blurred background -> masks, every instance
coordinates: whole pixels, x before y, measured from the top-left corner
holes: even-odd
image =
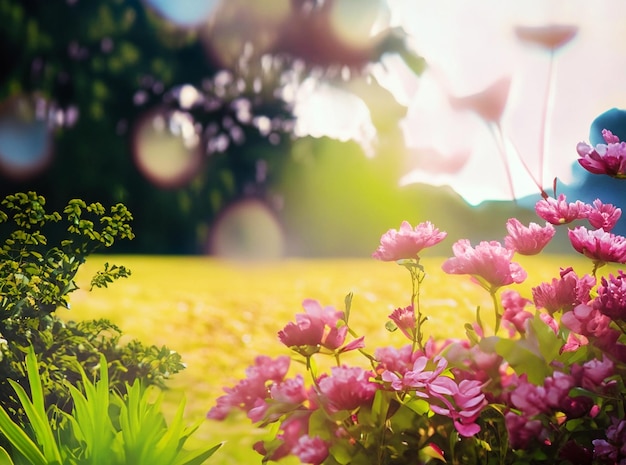
[[[0,195],[33,190],[45,196],[50,209],[60,209],[71,199],[126,204],[134,215],[135,240],[117,244],[112,252],[144,254],[199,254],[250,258],[370,256],[381,234],[406,219],[413,224],[428,220],[449,233],[448,239],[502,240],[506,219],[515,216],[526,222],[537,220],[532,209],[543,188],[551,195],[557,177],[557,192],[591,201],[599,196],[607,203],[624,201],[624,187],[614,180],[587,176],[577,164],[575,146],[581,140],[599,143],[599,131],[605,126],[626,140],[622,108],[626,108],[626,2],[607,0],[597,4],[580,0],[533,0],[528,2],[419,0],[0,0]]]

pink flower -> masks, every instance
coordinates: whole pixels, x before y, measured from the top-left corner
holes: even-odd
[[[576,364],[572,365],[572,374],[577,378],[577,384],[588,390],[596,392],[598,391],[598,387],[602,386],[606,378],[612,376],[616,373],[613,361],[603,354],[603,360],[594,359],[590,360],[582,365],[582,367]]]
[[[302,303],[305,313],[296,314],[296,322],[291,322],[278,332],[279,340],[288,347],[301,349],[308,354],[310,347],[321,346],[331,350],[336,350],[344,343],[348,330],[347,325],[338,325],[338,322],[344,319],[344,313],[336,310],[331,306],[322,307],[318,301],[311,299],[305,299]],[[359,342],[351,343],[350,348],[358,348],[362,342],[362,338]]]
[[[589,210],[587,219],[592,227],[598,229],[602,229],[605,231],[611,231],[621,216],[621,209],[611,204],[603,204],[600,199],[596,199],[593,203],[593,205]]]
[[[447,236],[447,232],[441,232],[429,221],[418,224],[414,229],[407,221],[403,221],[399,230],[391,229],[381,236],[379,248],[371,255],[377,259],[384,261],[395,261],[405,259],[412,259],[419,258],[419,253],[425,248],[434,246],[443,240]]]
[[[416,323],[416,319],[414,309],[412,305],[402,308],[398,308],[391,313],[389,317],[409,340],[413,341],[415,339]]]
[[[451,412],[451,418],[453,419],[455,428],[462,436],[469,437],[476,435],[480,431],[480,427],[476,422],[482,410],[487,403],[484,393],[482,391],[483,384],[477,380],[460,380],[457,391],[453,394],[453,398],[456,409]]]
[[[556,371],[553,375],[546,378],[542,387],[528,382],[526,374],[521,375],[518,380],[518,384],[511,394],[510,398],[512,404],[526,415],[531,417],[542,413],[550,413],[561,409],[563,401],[569,397],[569,391],[575,386],[574,379],[571,375]]]
[[[335,412],[343,410],[351,411],[361,406],[370,404],[379,386],[370,379],[374,378],[374,374],[359,367],[332,367],[331,375],[323,374],[318,381],[319,390],[322,396],[321,402],[327,406],[330,412]]]
[[[589,342],[588,337],[571,332],[568,335],[566,342],[560,349],[560,353],[573,352],[577,351],[581,347],[588,345]]]
[[[527,274],[520,265],[511,261],[514,251],[506,248],[496,241],[482,241],[473,249],[468,239],[461,239],[452,246],[455,257],[449,258],[441,265],[444,272],[451,274],[467,274],[472,276],[479,284],[490,292],[502,286],[514,283],[522,283],[526,278]]]
[[[538,201],[535,206],[535,210],[538,216],[550,223],[554,225],[566,224],[578,219],[582,219],[587,218],[589,206],[581,201],[577,201],[573,203],[568,203],[564,194],[560,194],[557,200],[550,197]]]
[[[542,386],[538,386],[528,381],[525,373],[518,378],[518,383],[510,395],[510,400],[513,406],[521,411],[526,416],[532,417],[542,413],[546,413],[550,410],[545,397],[545,390]]]
[[[386,370],[390,372],[394,372],[403,375],[412,368],[415,361],[415,357],[422,355],[418,352],[412,352],[412,344],[408,344],[398,349],[391,347],[385,347],[377,348],[375,352],[375,359],[380,363],[376,369],[378,373]]]
[[[541,252],[550,241],[555,233],[555,228],[547,222],[544,228],[535,223],[531,222],[528,227],[524,226],[517,218],[512,218],[507,221],[506,227],[509,235],[505,237],[505,244],[507,248],[514,250],[522,255],[535,255]]]
[[[224,388],[226,395],[219,397],[216,402],[216,405],[208,412],[207,417],[212,419],[221,420],[225,419],[233,409],[240,409],[248,412],[253,409],[259,407],[259,400],[264,401],[268,396],[268,391],[267,386],[272,384],[281,382],[284,378],[288,370],[290,362],[290,358],[286,356],[282,356],[275,359],[265,356],[258,356],[255,360],[255,364],[246,370],[246,378],[240,381],[232,388]]]
[[[512,337],[515,331],[516,331],[523,335],[526,332],[525,325],[526,320],[532,318],[533,314],[523,309],[528,304],[532,302],[528,299],[524,298],[516,291],[512,290],[506,290],[501,294],[501,299],[504,310],[502,317],[502,322],[504,326],[508,326]]]
[[[610,327],[611,319],[599,311],[588,305],[580,304],[573,309],[573,310],[562,315],[561,322],[564,326],[578,334],[600,338],[608,335],[613,331]]]
[[[626,178],[626,142],[620,142],[618,138],[606,129],[601,132],[605,140],[606,144],[598,144],[595,148],[584,142],[580,142],[576,148],[578,153],[581,158],[578,161],[580,165],[588,171],[595,174],[604,174],[618,178]]]
[[[297,457],[301,463],[316,465],[320,465],[328,457],[329,451],[329,445],[319,437],[312,437],[305,435],[298,439],[297,443],[291,448],[291,453]]]
[[[558,311],[566,312],[572,309],[577,305],[581,303],[587,303],[590,299],[590,292],[595,284],[595,278],[589,275],[579,278],[570,266],[569,268],[560,270],[560,279],[552,279],[551,283],[543,283],[536,287],[532,288],[533,300],[537,308],[545,308],[551,315]]]
[[[275,436],[279,441],[276,445],[271,442],[267,444],[262,441],[255,443],[253,447],[255,451],[262,455],[268,460],[277,461],[291,454],[293,449],[297,444],[301,437],[308,434],[308,428],[310,412],[298,412],[298,414],[287,417],[280,425],[280,432]]]
[[[626,240],[623,236],[615,235],[600,229],[591,231],[586,228],[581,226],[567,232],[571,243],[575,250],[580,253],[597,262],[604,263],[609,262],[626,263]]]
[[[523,450],[528,448],[533,439],[537,439],[540,435],[543,429],[541,421],[535,419],[531,420],[526,416],[516,414],[512,412],[507,412],[505,415],[505,422],[509,437],[510,446],[514,449],[519,449]]]
[[[427,395],[423,390],[438,377],[447,366],[447,360],[439,356],[434,358],[432,362],[436,364],[434,369],[426,370],[427,366],[432,365],[430,359],[425,356],[418,356],[415,361],[412,368],[404,373],[402,378],[395,373],[388,370],[384,371],[381,376],[382,380],[391,384],[391,388],[395,390],[400,391],[406,388],[422,390],[423,391],[416,391],[415,395],[422,397],[427,397]]]
[[[608,279],[602,276],[601,285],[597,288],[598,295],[593,303],[593,307],[599,310],[600,312],[614,320],[619,320],[626,321],[626,276],[622,270],[618,270],[618,276],[614,276],[613,274],[609,274]]]

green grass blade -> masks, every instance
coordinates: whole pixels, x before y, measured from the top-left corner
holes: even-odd
[[[47,465],[47,460],[37,446],[21,427],[12,421],[11,419],[4,409],[5,408],[0,408],[0,431],[20,454],[21,453],[32,465]]]
[[[31,391],[32,401],[29,397],[23,387],[13,380],[8,380],[15,391],[30,422],[37,440],[48,463],[62,463],[61,455],[45,409],[45,403],[41,381],[38,369],[38,362],[32,345],[26,357],[27,373]]]
[[[68,385],[74,404],[72,415],[68,415],[76,437],[84,441],[85,447],[83,454],[83,459],[88,460],[90,465],[111,465],[120,461],[119,451],[115,446],[115,430],[109,415],[110,397],[107,363],[105,357],[100,355],[100,378],[94,385],[82,367],[80,368],[84,393],[72,385]]]
[[[218,449],[222,447],[223,443],[220,443],[207,449],[202,449],[191,451],[182,451],[172,465],[201,465],[213,455]]]
[[[0,447],[0,465],[14,465],[14,463],[8,453],[4,448]]]

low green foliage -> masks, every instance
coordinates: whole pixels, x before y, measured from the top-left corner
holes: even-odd
[[[87,257],[102,248],[110,247],[118,240],[131,240],[134,236],[131,226],[132,215],[123,204],[117,204],[108,209],[97,203],[87,203],[79,199],[70,200],[62,211],[46,212],[44,197],[32,192],[9,195],[0,204],[0,403],[13,418],[19,421],[24,415],[23,405],[8,384],[10,380],[26,386],[27,378],[24,360],[28,347],[34,346],[44,369],[41,374],[42,387],[46,405],[57,405],[69,412],[72,406],[72,400],[65,386],[65,382],[75,383],[81,380],[81,369],[97,375],[100,354],[106,355],[109,365],[109,377],[112,387],[123,393],[127,385],[140,378],[144,383],[162,385],[164,379],[184,368],[180,356],[166,347],[147,346],[138,341],[121,344],[120,339],[122,334],[119,328],[108,320],[88,320],[77,323],[64,321],[55,314],[58,308],[69,307],[68,295],[76,289],[75,276]],[[130,271],[124,267],[106,263],[103,269],[97,271],[91,281],[91,287],[105,287],[116,279],[130,276]]]
[[[100,356],[99,380],[93,382],[84,370],[80,369],[81,379],[80,388],[66,382],[73,401],[72,413],[60,412],[53,406],[46,407],[38,359],[32,347],[28,351],[26,362],[31,395],[19,384],[10,380],[28,420],[28,428],[24,428],[12,420],[4,408],[0,408],[0,431],[8,442],[7,449],[0,448],[0,463],[19,465],[149,465],[199,465],[204,463],[222,444],[189,451],[183,449],[187,439],[198,428],[198,424],[188,427],[183,424],[184,403],[181,402],[172,423],[168,426],[161,412],[161,396],[153,401],[151,390],[138,381],[127,387],[125,395],[112,390],[109,382],[106,357]]]

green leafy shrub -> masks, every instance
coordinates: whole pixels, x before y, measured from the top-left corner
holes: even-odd
[[[73,400],[73,407],[70,413],[57,411],[54,407],[46,408],[43,387],[37,358],[34,349],[30,346],[26,362],[31,395],[17,382],[9,381],[17,396],[28,420],[29,428],[25,429],[13,420],[5,410],[0,407],[0,431],[7,441],[6,448],[0,447],[0,464],[31,465],[123,465],[127,464],[192,465],[202,465],[222,444],[194,450],[184,450],[187,439],[199,428],[199,422],[189,428],[183,424],[184,402],[181,402],[171,424],[167,425],[160,408],[161,396],[153,400],[152,391],[138,380],[127,387],[125,396],[111,390],[109,382],[106,357],[100,356],[98,381],[93,382],[84,370],[80,369],[81,380],[79,388],[66,381],[66,386]]]
[[[130,223],[133,217],[124,205],[118,204],[106,209],[99,203],[88,204],[80,199],[70,200],[62,212],[45,212],[45,198],[33,192],[8,195],[0,204],[0,340],[0,403],[15,420],[24,415],[23,406],[9,385],[8,379],[27,386],[27,379],[24,361],[28,348],[33,345],[43,367],[41,378],[46,405],[57,405],[66,410],[71,409],[72,399],[65,386],[66,382],[74,383],[80,381],[82,369],[97,376],[101,353],[107,357],[111,387],[122,393],[135,379],[141,379],[146,385],[153,384],[162,385],[164,379],[184,368],[179,355],[165,347],[147,346],[136,340],[126,344],[120,344],[121,330],[111,322],[102,320],[67,323],[54,314],[59,307],[69,307],[68,295],[77,288],[74,279],[79,268],[91,254],[104,247],[110,247],[117,240],[130,239],[134,237]],[[105,287],[116,279],[129,276],[131,271],[122,266],[106,264],[92,279],[91,287]],[[59,237],[55,244],[51,244],[50,237]]]

